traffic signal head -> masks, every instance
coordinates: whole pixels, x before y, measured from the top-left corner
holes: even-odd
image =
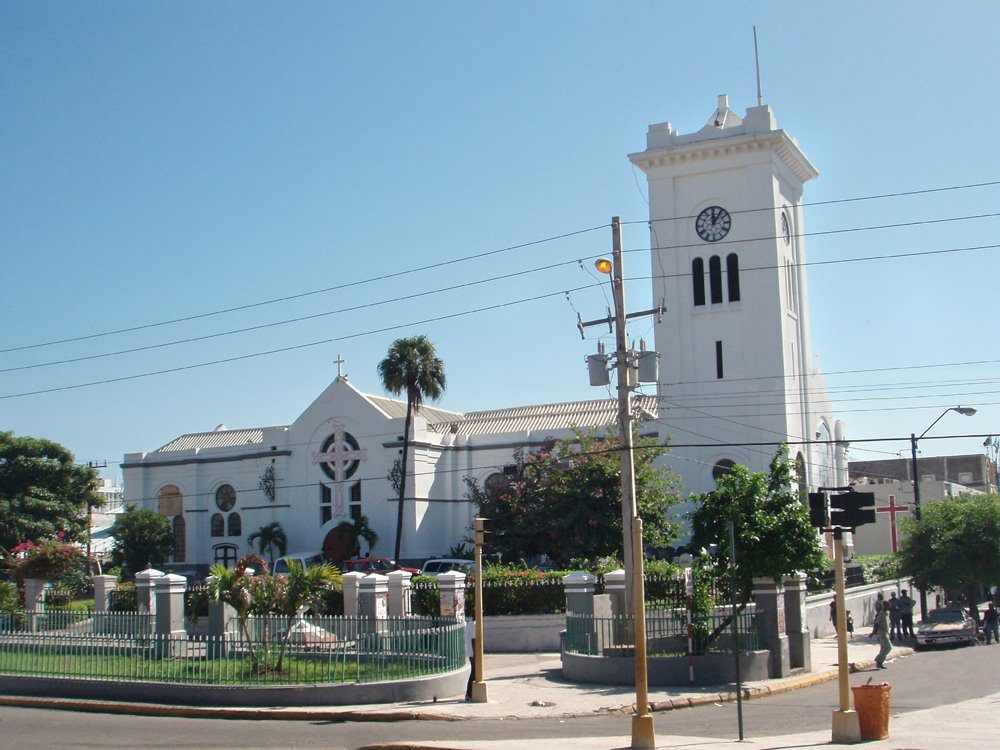
[[[830,513],[832,525],[840,527],[853,529],[860,526],[876,522],[875,502],[874,493],[863,493],[851,491],[843,494],[831,496],[830,501],[831,508]]]
[[[820,528],[824,528],[828,525],[827,521],[826,500],[826,496],[824,492],[813,492],[808,494],[810,524],[815,527]]]

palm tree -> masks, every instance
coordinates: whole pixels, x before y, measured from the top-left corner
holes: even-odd
[[[370,527],[368,517],[361,514],[357,519],[349,521],[343,521],[334,529],[342,534],[350,550],[349,556],[356,556],[360,553],[361,539],[367,542],[370,551],[378,539],[377,533]]]
[[[279,558],[287,553],[287,537],[280,523],[276,521],[262,527],[248,536],[246,541],[251,545],[257,542],[261,555],[269,554],[270,566],[273,569],[276,551]]]
[[[394,558],[398,561],[400,557],[404,512],[404,504],[409,446],[413,413],[420,407],[426,397],[436,401],[444,391],[446,382],[443,362],[436,354],[434,346],[426,336],[421,335],[413,337],[397,339],[390,347],[386,356],[377,366],[385,390],[392,395],[406,394],[407,405],[404,429],[397,514],[397,521]]]

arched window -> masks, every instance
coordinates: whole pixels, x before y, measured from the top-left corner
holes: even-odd
[[[228,536],[241,536],[242,532],[242,525],[239,513],[231,513],[228,517]]]
[[[719,256],[712,256],[709,260],[710,293],[712,304],[719,304],[723,302],[721,260]]]
[[[695,258],[692,262],[692,273],[694,306],[701,306],[705,305],[705,291],[704,268],[704,262],[702,258]]]
[[[729,473],[736,464],[731,459],[720,459],[713,467],[712,473],[713,479],[717,482],[722,477]]]
[[[221,544],[213,547],[214,557],[214,562],[223,564],[227,569],[233,567],[237,559],[237,549],[236,545],[228,544]]]
[[[726,263],[726,267],[728,287],[728,296],[729,302],[735,302],[740,300],[739,262],[737,254],[732,253],[727,256]]]
[[[173,560],[178,563],[186,561],[186,522],[182,515],[174,516],[173,523]]]
[[[210,532],[212,537],[222,537],[225,533],[225,524],[224,519],[221,513],[216,513],[211,516],[210,523]]]
[[[174,485],[166,485],[158,492],[158,512],[169,517],[180,515],[183,511],[183,497],[178,487]]]

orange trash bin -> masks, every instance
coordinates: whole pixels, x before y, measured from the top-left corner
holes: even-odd
[[[858,716],[861,740],[876,740],[888,738],[889,734],[890,695],[891,685],[887,683],[876,685],[860,685],[852,688],[855,710]]]

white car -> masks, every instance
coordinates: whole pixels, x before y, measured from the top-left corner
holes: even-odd
[[[958,607],[950,607],[930,610],[925,619],[917,627],[915,634],[917,646],[922,647],[960,643],[973,646],[977,640],[977,626],[966,610]]]
[[[422,567],[422,574],[428,576],[437,576],[443,573],[452,571],[464,573],[471,576],[475,571],[475,565],[474,561],[465,559],[439,558],[426,561]]]

